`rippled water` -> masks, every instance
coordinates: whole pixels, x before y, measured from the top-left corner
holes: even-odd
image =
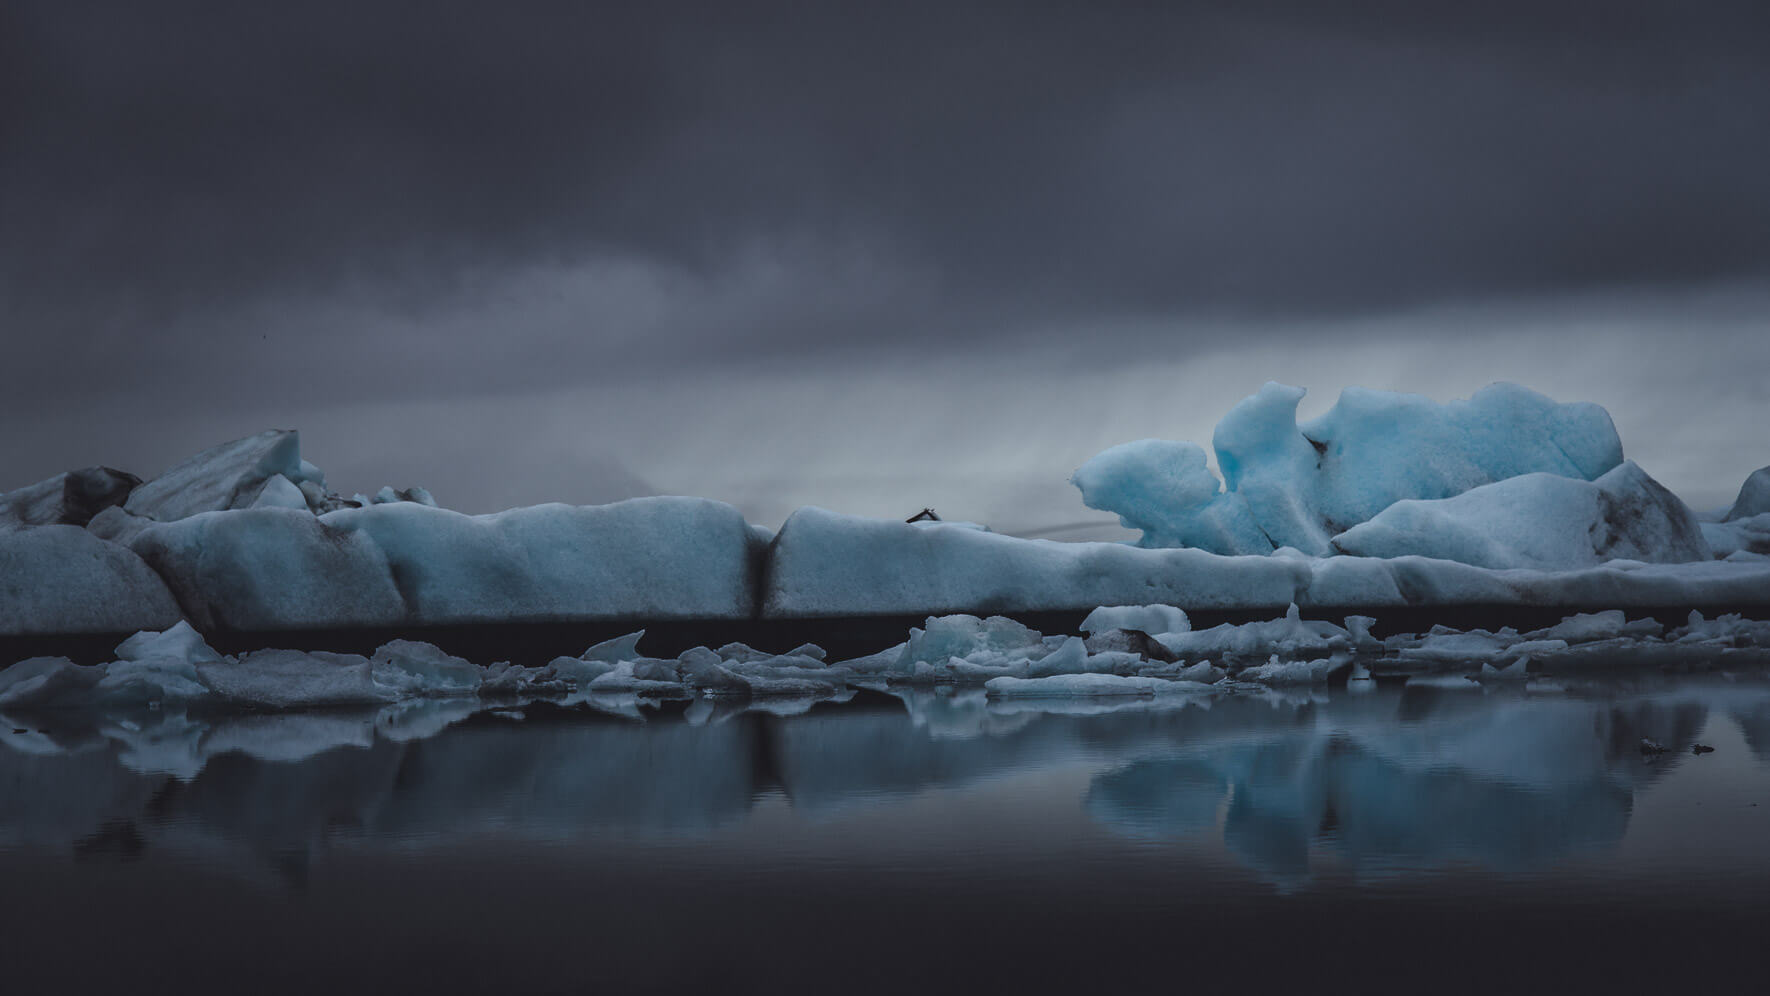
[[[734,990],[928,991],[1274,984],[1419,989],[1705,986],[1755,968],[1770,910],[1770,680],[1745,675],[1496,689],[1450,683],[1162,702],[997,704],[974,692],[865,693],[848,704],[758,711],[708,705],[478,712],[447,702],[387,713],[192,718],[7,716],[0,732],[0,967],[11,991],[153,988],[249,992]],[[1669,749],[1643,755],[1643,737]]]

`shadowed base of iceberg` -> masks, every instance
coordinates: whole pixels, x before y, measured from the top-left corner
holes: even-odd
[[[429,642],[454,655],[477,661],[503,660],[532,667],[638,630],[645,630],[647,651],[673,657],[695,646],[716,647],[732,641],[780,653],[809,642],[825,649],[832,659],[859,657],[899,642],[910,628],[924,624],[927,614],[891,614],[792,619],[641,619],[560,623],[492,623],[432,626],[340,627],[203,634],[208,643],[223,654],[239,654],[270,647],[367,655],[394,639]],[[1304,619],[1338,622],[1351,615],[1375,614],[1370,631],[1379,637],[1442,626],[1460,630],[1513,628],[1524,631],[1551,626],[1573,613],[1603,611],[1607,605],[1546,606],[1507,604],[1470,604],[1439,606],[1395,606],[1373,610],[1366,606],[1314,606],[1301,609]],[[114,648],[136,631],[109,633],[52,635],[0,635],[0,669],[33,656],[63,656],[83,665],[108,661]],[[1628,609],[1629,618],[1683,619],[1695,609],[1710,617],[1736,614],[1749,618],[1770,618],[1770,607],[1760,604],[1672,604]],[[1006,616],[1043,633],[1076,633],[1091,609],[1009,612]],[[1186,611],[1196,628],[1263,621],[1285,615],[1283,604],[1256,608]]]

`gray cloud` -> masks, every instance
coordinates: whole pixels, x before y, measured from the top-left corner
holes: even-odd
[[[810,500],[888,514],[898,493],[1008,517],[1020,505],[1061,512],[1034,481],[1060,480],[1083,451],[1133,435],[1205,435],[1226,404],[1275,375],[1333,394],[1343,382],[1466,395],[1478,376],[1517,379],[1657,417],[1656,426],[1749,401],[1764,367],[1693,359],[1754,353],[1770,274],[1770,12],[1761,3],[1422,2],[1000,5],[311,3],[307,4],[10,2],[0,6],[0,377],[2,487],[100,459],[148,472],[199,445],[271,424],[302,424],[321,463],[367,477],[378,464],[468,507],[610,495],[587,477],[732,496],[771,519],[787,501]],[[1703,495],[1743,476],[1744,441],[1663,453]],[[1487,363],[1465,356],[1470,336],[1494,339]],[[793,435],[798,448],[755,443],[762,433]],[[1133,385],[1141,398],[1100,400],[1116,384]],[[980,471],[978,453],[1010,451]]]

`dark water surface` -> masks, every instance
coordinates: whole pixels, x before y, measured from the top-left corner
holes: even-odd
[[[1770,972],[1770,682],[1755,675],[1482,689],[1473,685],[1233,695],[1195,702],[1005,705],[976,692],[865,694],[842,706],[639,708],[632,701],[496,715],[445,702],[372,712],[226,718],[6,716],[0,744],[0,977],[9,992],[624,992],[657,990],[874,992],[1235,988],[1412,991],[1734,991]],[[1643,737],[1671,750],[1644,756]]]

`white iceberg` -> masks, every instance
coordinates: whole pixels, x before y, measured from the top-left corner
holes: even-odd
[[[1447,498],[1486,484],[1537,471],[1591,481],[1622,463],[1622,447],[1607,412],[1592,404],[1561,404],[1512,383],[1490,385],[1467,400],[1440,405],[1422,396],[1349,388],[1322,417],[1299,426],[1295,410],[1304,393],[1301,389],[1270,382],[1230,411],[1214,432],[1213,447],[1223,478],[1219,488],[1198,446],[1145,441],[1108,450],[1078,470],[1074,478],[1088,506],[1118,513],[1126,526],[1144,530],[1143,546],[1186,545],[1228,554],[1263,553],[1286,545],[1315,556],[1330,553],[1329,538],[1369,519],[1399,500]]]
[[[1448,499],[1400,501],[1333,539],[1334,547],[1344,552],[1367,557],[1423,556],[1496,569],[1563,570],[1594,566],[1613,560],[1672,563],[1710,560],[1711,555],[1693,511],[1629,460],[1591,483],[1546,473],[1529,474],[1478,487]]]

